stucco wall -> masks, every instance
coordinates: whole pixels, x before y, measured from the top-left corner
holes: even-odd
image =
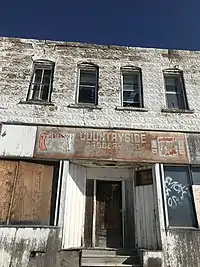
[[[0,37],[0,121],[7,122],[15,122],[83,126],[106,127],[118,127],[140,129],[174,130],[189,131],[200,131],[200,105],[198,105],[200,98],[200,72],[199,68],[200,62],[200,52],[184,51],[170,51],[163,49],[153,49],[107,46],[101,46],[72,43],[6,38]],[[47,106],[24,104],[19,104],[20,101],[25,101],[32,71],[33,60],[37,59],[47,59],[55,61],[54,87],[52,97],[53,106]],[[68,105],[75,103],[77,72],[77,63],[82,62],[92,62],[99,65],[99,106],[103,109],[97,109],[89,110],[85,108],[69,108]],[[174,114],[161,112],[161,109],[165,107],[165,92],[162,71],[163,69],[176,66],[184,71],[184,76],[188,100],[190,109],[194,109],[194,114]],[[121,105],[120,68],[126,65],[133,65],[141,68],[142,72],[144,96],[144,105],[148,112],[115,110],[116,107]]]
[[[29,265],[33,263],[31,263],[37,255],[37,253],[44,253],[43,262],[44,265],[40,266],[47,266],[51,267],[56,266],[56,254],[60,246],[60,242],[58,236],[59,230],[55,228],[50,229],[48,228],[26,228],[4,227],[0,227],[0,267],[18,267],[37,266],[35,265]]]
[[[165,251],[165,265],[163,266],[178,267],[199,267],[200,265],[200,255],[199,251],[200,243],[200,231],[196,229],[170,229],[172,230],[167,230],[166,234]]]

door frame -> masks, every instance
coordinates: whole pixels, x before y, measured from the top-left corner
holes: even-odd
[[[122,199],[122,248],[124,248],[125,242],[125,212],[126,208],[125,189],[125,181],[127,180],[131,180],[133,181],[134,174],[134,170],[132,166],[126,167],[107,167],[103,166],[99,167],[90,167],[88,166],[86,170],[86,183],[88,179],[94,181],[93,190],[94,190],[93,195],[93,211],[92,232],[92,247],[96,248],[95,247],[95,243],[96,235],[95,237],[96,231],[96,182],[97,180],[110,181],[117,181],[121,182],[121,187],[122,193],[121,191]],[[85,225],[83,225],[83,229],[85,229]],[[83,236],[83,241],[84,239],[84,234]]]

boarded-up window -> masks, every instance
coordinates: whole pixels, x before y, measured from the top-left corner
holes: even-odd
[[[53,185],[54,181],[53,179],[54,175],[54,165],[41,164],[19,161],[5,161],[3,159],[0,163],[0,224],[18,224],[49,225],[51,224],[52,202],[52,198],[55,189]]]

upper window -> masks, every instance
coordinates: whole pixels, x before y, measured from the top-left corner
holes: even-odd
[[[42,101],[50,102],[51,100],[51,96],[53,81],[54,63],[50,61],[45,60],[41,60],[39,61],[35,61],[34,64],[34,70],[31,81],[28,95],[27,100]]]
[[[90,64],[81,64],[79,67],[79,75],[78,90],[77,101],[78,103],[89,104],[97,105],[98,103],[98,67],[94,65]]]
[[[141,70],[138,68],[129,67],[125,67],[121,69],[122,77],[122,101],[123,107],[143,107],[142,85],[141,78]]]
[[[182,71],[176,70],[167,70],[165,71],[164,72],[164,77],[166,93],[166,99],[168,108],[181,109],[188,109],[188,105],[187,102],[185,89],[184,84],[183,75]]]

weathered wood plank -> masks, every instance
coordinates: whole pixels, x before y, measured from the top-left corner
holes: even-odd
[[[9,216],[9,208],[10,206],[13,193],[14,180],[15,180],[17,165],[18,163],[14,161],[2,160],[0,162],[0,224],[6,224]]]

